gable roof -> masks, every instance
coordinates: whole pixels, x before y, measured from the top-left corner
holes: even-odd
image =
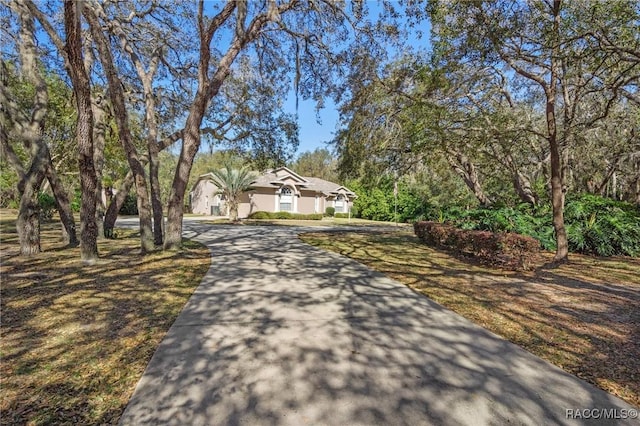
[[[198,178],[194,183],[192,187],[191,191],[194,191],[197,186],[201,180],[212,180],[213,175],[214,174],[210,172],[200,175]]]
[[[311,190],[315,190],[321,192],[326,195],[330,195],[337,194],[343,190],[346,195],[355,196],[356,194],[347,188],[338,184],[320,178],[310,177],[306,177],[310,184],[306,189]]]
[[[307,179],[299,175],[286,167],[281,167],[272,171],[271,171],[280,181],[284,181],[285,179],[289,177],[298,182],[305,183]]]

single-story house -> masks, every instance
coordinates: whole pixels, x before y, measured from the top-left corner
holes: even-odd
[[[303,214],[324,213],[327,207],[334,207],[336,213],[349,213],[356,194],[344,186],[318,178],[301,176],[286,167],[281,167],[274,170],[268,170],[257,177],[249,189],[241,196],[238,212],[238,218],[245,218],[255,211],[275,212],[284,211]],[[192,213],[210,215],[228,215],[224,200],[215,184],[211,180],[212,173],[207,173],[199,177],[190,193],[190,205]]]

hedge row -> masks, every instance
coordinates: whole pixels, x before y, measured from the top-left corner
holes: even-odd
[[[334,218],[349,218],[349,213],[335,213],[334,216]]]
[[[569,194],[566,201],[564,216],[570,252],[605,256],[640,256],[640,209],[636,205],[590,194]],[[444,222],[449,222],[462,229],[498,232],[507,232],[530,236],[539,240],[543,249],[552,251],[556,249],[555,233],[552,223],[552,208],[550,203],[542,203],[534,207],[527,204],[521,204],[511,207],[506,206],[487,208],[468,209],[458,206],[452,206],[441,208],[425,205],[424,210],[425,214],[417,219],[421,220]]]
[[[306,220],[322,220],[323,216],[321,213],[313,214],[302,214],[286,212],[274,212],[258,211],[253,213],[248,216],[249,219],[283,219]]]
[[[511,233],[495,233],[487,231],[463,230],[448,224],[428,221],[414,222],[414,232],[420,239],[428,245],[451,250],[466,255],[471,255],[488,264],[508,269],[528,269],[530,262],[534,256],[540,252],[540,242],[532,237]]]

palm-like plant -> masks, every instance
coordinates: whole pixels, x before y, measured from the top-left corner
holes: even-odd
[[[238,221],[238,210],[241,194],[250,189],[257,176],[246,168],[237,169],[233,169],[230,164],[225,164],[222,169],[212,171],[212,175],[211,179],[215,185],[219,188],[219,193],[225,197],[227,206],[229,210],[229,216],[232,221]]]

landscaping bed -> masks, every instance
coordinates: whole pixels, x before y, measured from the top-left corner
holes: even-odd
[[[418,238],[427,244],[437,248],[449,250],[456,254],[472,256],[486,264],[512,270],[529,269],[538,258],[540,251],[540,243],[534,238],[514,233],[471,230],[460,229],[450,224],[428,221],[414,222],[414,232]]]

